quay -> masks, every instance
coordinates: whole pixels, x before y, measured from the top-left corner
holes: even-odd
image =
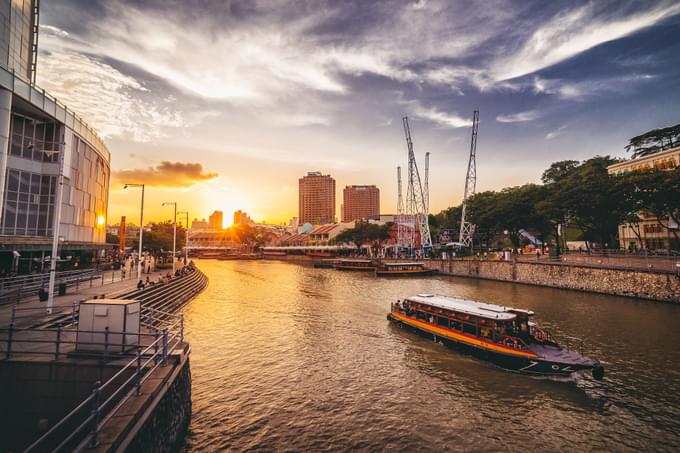
[[[96,451],[109,451],[171,449],[175,447],[187,429],[191,414],[191,377],[189,361],[190,347],[184,339],[184,320],[180,309],[206,287],[208,278],[192,264],[171,278],[141,290],[136,288],[137,278],[116,281],[100,287],[88,286],[79,293],[56,297],[54,314],[46,315],[44,305],[36,307],[33,301],[0,308],[0,397],[3,401],[0,416],[5,422],[0,429],[0,450],[19,451],[78,451],[87,448]],[[89,330],[80,323],[79,300],[92,298],[106,294],[101,303],[139,304],[139,333],[134,335],[134,344],[127,343],[127,333],[93,328]],[[97,352],[77,350],[79,335],[97,336]]]

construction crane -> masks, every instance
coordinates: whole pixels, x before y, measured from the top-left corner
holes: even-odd
[[[426,214],[429,214],[429,160],[430,152],[426,152],[425,157],[425,167],[424,188],[425,206],[425,210]]]
[[[462,207],[459,241],[459,244],[464,247],[471,247],[474,233],[474,225],[466,220],[467,201],[475,194],[476,186],[476,151],[479,120],[479,111],[475,110],[473,114],[473,118],[471,142],[469,158]]]
[[[420,245],[424,253],[432,249],[432,242],[429,227],[426,198],[418,170],[413,149],[413,144],[407,116],[402,118],[407,145],[408,153],[408,183],[406,205],[406,213],[413,221],[414,228],[411,229],[414,240],[410,242],[415,245],[415,226],[418,226],[420,233]]]
[[[406,219],[404,213],[404,204],[402,190],[401,167],[398,165],[397,170],[398,198],[397,205],[397,215],[396,219],[397,227],[397,252],[400,248],[408,245],[407,228],[405,224]]]

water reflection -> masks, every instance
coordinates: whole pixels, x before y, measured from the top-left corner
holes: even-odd
[[[425,279],[377,279],[367,274],[348,273],[275,262],[231,262],[203,261],[199,265],[210,278],[209,288],[186,309],[187,336],[192,345],[192,363],[194,414],[186,450],[232,449],[304,450],[331,449],[459,450],[588,449],[605,450],[674,449],[680,446],[680,411],[677,396],[680,384],[680,353],[673,347],[680,339],[674,320],[680,307],[621,298],[471,279],[440,277]],[[385,317],[391,301],[419,292],[448,294],[536,310],[538,322],[556,331],[585,339],[586,352],[604,362],[608,374],[602,383],[586,379],[564,382],[515,374],[458,353],[388,323]]]

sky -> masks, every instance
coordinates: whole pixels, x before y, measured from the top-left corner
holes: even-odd
[[[310,171],[320,171],[336,178],[337,217],[345,184],[376,184],[381,190],[381,212],[395,214],[397,199],[396,166],[407,166],[407,151],[401,117],[409,116],[415,153],[422,175],[425,152],[430,152],[430,210],[435,213],[462,201],[473,110],[481,111],[477,152],[477,191],[490,190],[539,181],[543,170],[555,161],[605,155],[625,158],[628,139],[648,130],[680,123],[680,1],[512,1],[508,0],[324,1],[42,0],[37,83],[77,112],[104,137],[112,157],[108,224],[116,224],[122,214],[135,222],[139,208],[139,190],[122,190],[125,183],[146,182],[145,219],[168,220],[173,211],[161,203],[173,200],[193,218],[206,218],[214,210],[224,210],[226,224],[236,209],[246,210],[255,221],[286,222],[298,212],[298,179]]]

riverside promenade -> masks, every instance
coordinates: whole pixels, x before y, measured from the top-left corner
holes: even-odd
[[[61,296],[54,295],[53,312],[51,316],[47,314],[47,302],[40,302],[37,294],[25,297],[14,303],[5,303],[0,305],[0,327],[7,327],[14,321],[15,327],[28,327],[61,315],[72,313],[74,304],[78,305],[79,301],[93,299],[96,295],[99,299],[103,295],[107,298],[115,298],[122,294],[135,290],[138,282],[136,272],[127,272],[124,279],[120,270],[102,271],[100,278],[83,280],[77,287],[69,287],[65,295]],[[170,270],[165,269],[142,274],[142,280],[146,281],[147,275],[151,281],[156,281],[167,274]]]
[[[189,363],[190,346],[184,341],[184,321],[180,309],[207,286],[207,277],[192,265],[167,279],[168,270],[148,274],[149,280],[157,283],[138,291],[136,276],[121,281],[113,274],[113,280],[99,280],[99,286],[87,284],[76,293],[55,298],[55,311],[50,315],[45,314],[45,303],[27,299],[15,307],[1,307],[4,324],[14,319],[15,325],[8,327],[0,326],[0,398],[4,403],[0,409],[0,418],[7,421],[0,429],[0,450],[21,451],[69,451],[87,448],[96,451],[121,451],[128,448],[138,451],[147,451],[158,445],[171,449],[176,447],[187,427],[191,416],[191,383]],[[133,344],[116,342],[122,332],[81,330],[79,323],[79,301],[103,296],[107,299],[126,299],[136,301],[141,305],[139,331]],[[96,335],[102,338],[99,352],[83,352],[77,348],[79,332]]]

